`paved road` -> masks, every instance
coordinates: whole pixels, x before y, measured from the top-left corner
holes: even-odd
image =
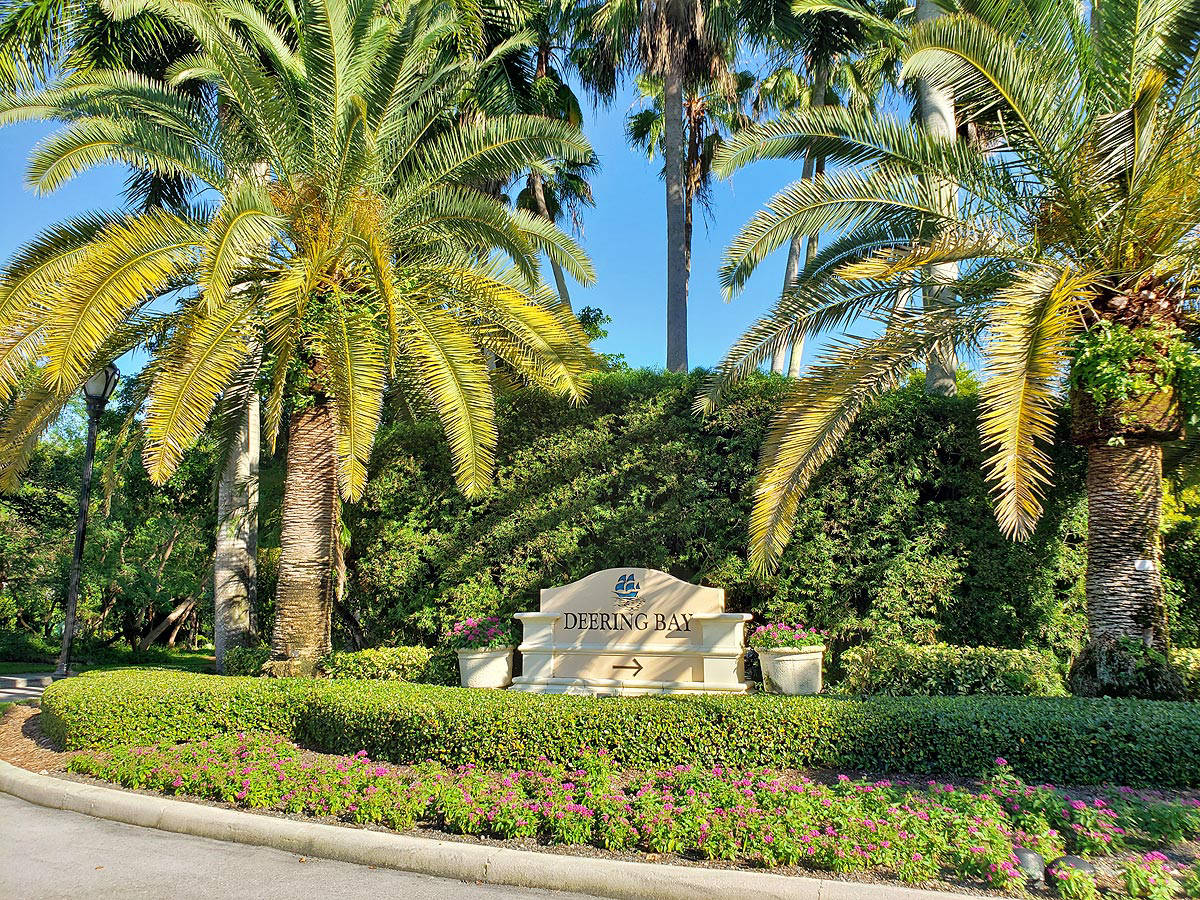
[[[181,835],[91,818],[78,813],[42,808],[0,792],[0,897],[27,900],[76,900],[80,898],[174,900],[373,900],[459,900],[463,898],[531,900],[587,900],[579,895],[472,884],[338,862],[299,858],[287,852]]]

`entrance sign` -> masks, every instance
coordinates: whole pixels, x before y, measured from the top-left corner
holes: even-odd
[[[618,568],[600,571],[568,585],[541,590],[540,612],[517,613],[515,617],[523,628],[522,675],[514,679],[513,690],[549,693],[614,694],[744,692],[744,625],[750,615],[724,613],[724,590],[694,585],[657,570],[641,568]]]

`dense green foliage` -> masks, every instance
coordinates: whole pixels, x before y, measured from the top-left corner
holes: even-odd
[[[1177,648],[1171,652],[1171,660],[1183,681],[1189,696],[1195,700],[1200,700],[1200,649],[1181,649]]]
[[[1050,697],[1067,695],[1060,661],[1049,651],[979,647],[954,647],[943,644],[931,645],[880,644],[853,648],[841,656],[843,675],[837,686],[840,693],[900,696],[911,695],[942,695],[949,696],[973,694],[1017,695]]]
[[[367,499],[346,513],[351,529],[351,600],[378,643],[435,642],[456,619],[536,609],[538,591],[610,566],[644,565],[726,590],[728,609],[832,630],[835,646],[871,637],[1051,649],[1066,654],[1081,641],[1085,516],[1078,458],[1067,449],[1057,465],[1060,486],[1047,497],[1048,515],[1030,542],[1005,540],[995,523],[980,467],[975,395],[929,399],[916,382],[886,395],[864,413],[800,506],[796,533],[776,575],[765,579],[752,576],[745,555],[754,463],[772,407],[786,385],[781,378],[753,380],[712,418],[697,418],[690,410],[700,378],[625,371],[600,376],[585,407],[534,394],[511,399],[501,411],[497,483],[482,501],[468,502],[455,491],[437,427],[396,415],[381,433]]]
[[[529,768],[541,757],[566,764],[585,746],[609,751],[622,767],[653,768],[675,765],[851,769],[881,772],[945,772],[977,776],[994,770],[996,757],[1004,757],[1021,777],[1072,784],[1113,782],[1166,787],[1200,786],[1200,709],[1196,704],[1051,698],[954,697],[864,698],[754,696],[601,698],[482,691],[381,681],[236,678],[130,670],[90,674],[58,682],[46,690],[42,705],[45,733],[68,749],[200,740],[225,732],[268,729],[321,752],[366,753],[401,764],[425,761],[502,768]]]
[[[431,650],[422,646],[403,646],[368,649],[355,652],[335,652],[322,661],[320,671],[331,678],[392,680],[436,684],[458,684],[457,663],[453,654],[446,651]]]
[[[421,646],[402,646],[373,648],[351,652],[334,652],[322,660],[318,671],[320,675],[331,678],[391,680],[438,684],[458,684],[457,663],[452,653],[445,649],[434,650]],[[232,648],[225,653],[225,674],[232,676],[256,676],[261,674],[270,654],[270,648],[265,645],[243,648]]]
[[[185,455],[179,471],[163,486],[153,487],[139,458],[137,442],[121,438],[121,426],[133,400],[129,395],[102,419],[79,598],[79,655],[102,654],[105,647],[120,641],[133,648],[150,643],[175,643],[182,634],[192,641],[211,628],[211,571],[214,527],[215,452],[211,441]],[[18,490],[0,496],[0,659],[41,659],[43,644],[56,655],[76,521],[84,432],[80,416],[67,416],[39,446]],[[170,611],[179,609],[178,627],[160,628]],[[11,631],[29,638],[4,638]]]

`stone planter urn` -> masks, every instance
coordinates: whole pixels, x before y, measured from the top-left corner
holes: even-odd
[[[489,689],[503,689],[512,684],[514,646],[483,650],[475,649],[457,649],[460,674],[460,682],[463,687]]]
[[[822,644],[799,647],[785,647],[756,650],[760,660],[765,690],[770,693],[789,695],[809,695],[821,693],[823,683],[823,659],[825,648]]]

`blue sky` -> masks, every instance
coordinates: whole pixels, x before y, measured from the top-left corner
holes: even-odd
[[[630,365],[662,368],[665,355],[665,220],[664,187],[657,175],[660,163],[651,163],[625,143],[624,122],[635,94],[629,88],[607,109],[586,112],[585,131],[600,156],[602,167],[593,184],[597,207],[586,211],[582,241],[598,272],[596,285],[586,290],[572,283],[573,304],[598,306],[611,316],[610,335],[597,349],[624,354]],[[714,189],[714,218],[707,226],[698,212],[694,241],[689,314],[689,361],[691,366],[712,366],[739,334],[769,308],[779,289],[785,261],[785,250],[764,264],[741,296],[729,304],[722,299],[717,277],[723,250],[737,230],[772,194],[798,175],[799,164],[763,163],[745,169]],[[36,196],[23,185],[28,151],[49,131],[42,126],[20,125],[0,131],[0,207],[0,259],[4,260],[43,228],[71,214],[119,204],[125,171],[115,167],[93,170],[49,196]]]

